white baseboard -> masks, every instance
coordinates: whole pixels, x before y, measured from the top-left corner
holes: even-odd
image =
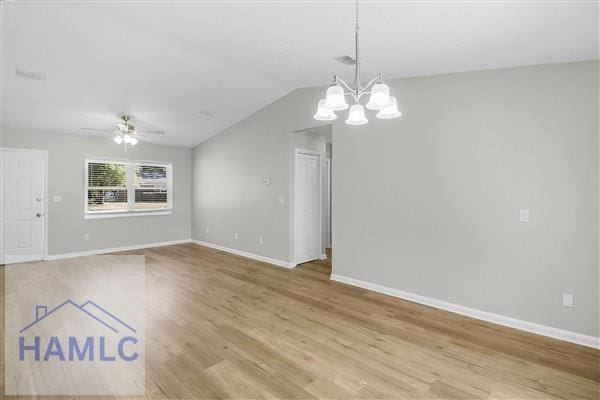
[[[330,278],[331,280],[359,287],[377,292],[444,310],[474,318],[504,326],[561,340],[593,348],[600,349],[600,338],[595,337],[561,329],[538,324],[492,313],[462,306],[408,292],[348,277],[336,274],[332,274]]]
[[[325,260],[327,259],[327,255],[325,254],[323,254],[319,256],[320,261],[321,260]]]
[[[41,255],[0,255],[0,265],[8,264],[12,264],[32,262],[43,260],[45,256]]]
[[[156,247],[166,246],[179,244],[186,243],[190,243],[192,239],[184,239],[182,240],[170,241],[144,244],[118,247],[101,249],[70,253],[66,253],[53,255],[48,255],[44,257],[44,260],[50,261],[71,258],[102,254],[112,253],[119,252],[142,249]]]
[[[233,254],[264,262],[289,269],[294,268],[297,264],[289,262],[278,260],[270,258],[239,250],[226,247],[207,242],[192,239],[191,242],[199,245],[219,250]]]

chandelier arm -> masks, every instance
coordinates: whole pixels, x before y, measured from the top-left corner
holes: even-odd
[[[361,87],[361,93],[366,94],[366,91],[375,83],[381,81],[381,74],[379,74],[368,82],[362,89]]]
[[[356,88],[353,88],[342,79],[338,77],[336,79],[338,83],[339,83],[349,91],[353,93],[354,95],[355,89]]]

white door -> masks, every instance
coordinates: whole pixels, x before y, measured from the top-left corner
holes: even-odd
[[[320,213],[321,203],[321,181],[320,156],[311,154],[297,153],[295,165],[295,259],[298,264],[313,260],[318,259],[320,255],[321,231]]]
[[[12,263],[40,260],[44,258],[45,245],[45,153],[36,151],[0,149],[2,173],[2,179],[0,187],[0,198],[2,199],[0,219],[0,261],[7,264]]]

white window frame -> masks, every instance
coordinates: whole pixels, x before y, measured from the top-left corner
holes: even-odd
[[[84,219],[90,219],[105,218],[126,217],[156,215],[167,215],[172,213],[173,196],[172,185],[172,180],[173,168],[172,163],[140,160],[125,160],[105,158],[98,158],[86,157],[84,167]],[[108,163],[125,165],[127,169],[126,171],[127,177],[126,181],[127,199],[127,210],[119,211],[92,211],[88,209],[88,183],[89,163]],[[146,210],[135,210],[135,167],[139,165],[150,166],[166,167],[167,175],[167,202],[166,207],[158,209]]]

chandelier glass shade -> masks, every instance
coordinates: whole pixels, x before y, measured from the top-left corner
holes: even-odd
[[[398,110],[397,105],[397,101],[395,97],[391,96],[390,98],[391,98],[392,103],[390,106],[380,109],[376,116],[377,118],[384,119],[391,119],[399,117],[403,114]]]
[[[318,104],[318,108],[317,113],[312,117],[316,120],[323,121],[331,121],[337,119],[337,115],[334,112],[334,111],[326,107],[325,108],[326,99],[321,99]]]
[[[343,110],[348,109],[349,106],[346,101],[345,97],[344,90],[340,85],[334,84],[329,87],[326,94],[326,97],[324,106],[330,110],[335,111],[339,111]]]
[[[390,89],[386,84],[382,83],[378,83],[372,86],[369,102],[365,106],[370,110],[380,110],[384,108],[392,106],[392,101],[390,97]]]
[[[335,111],[341,111],[349,108],[348,117],[345,122],[349,125],[363,125],[368,123],[363,105],[360,103],[362,96],[369,95],[369,100],[365,107],[370,110],[377,110],[376,118],[389,119],[400,117],[402,114],[398,111],[396,98],[391,96],[389,86],[384,83],[381,74],[372,79],[364,86],[361,84],[360,73],[359,46],[358,0],[356,0],[355,19],[355,70],[354,83],[350,85],[340,78],[334,75],[333,82],[328,88],[326,92],[326,98],[319,100],[317,111],[312,118],[322,121],[330,121],[336,119]],[[345,97],[349,97],[352,101],[352,107],[347,102]]]
[[[365,115],[364,107],[360,104],[355,104],[350,107],[348,117],[345,122],[349,125],[363,125],[369,122]]]

